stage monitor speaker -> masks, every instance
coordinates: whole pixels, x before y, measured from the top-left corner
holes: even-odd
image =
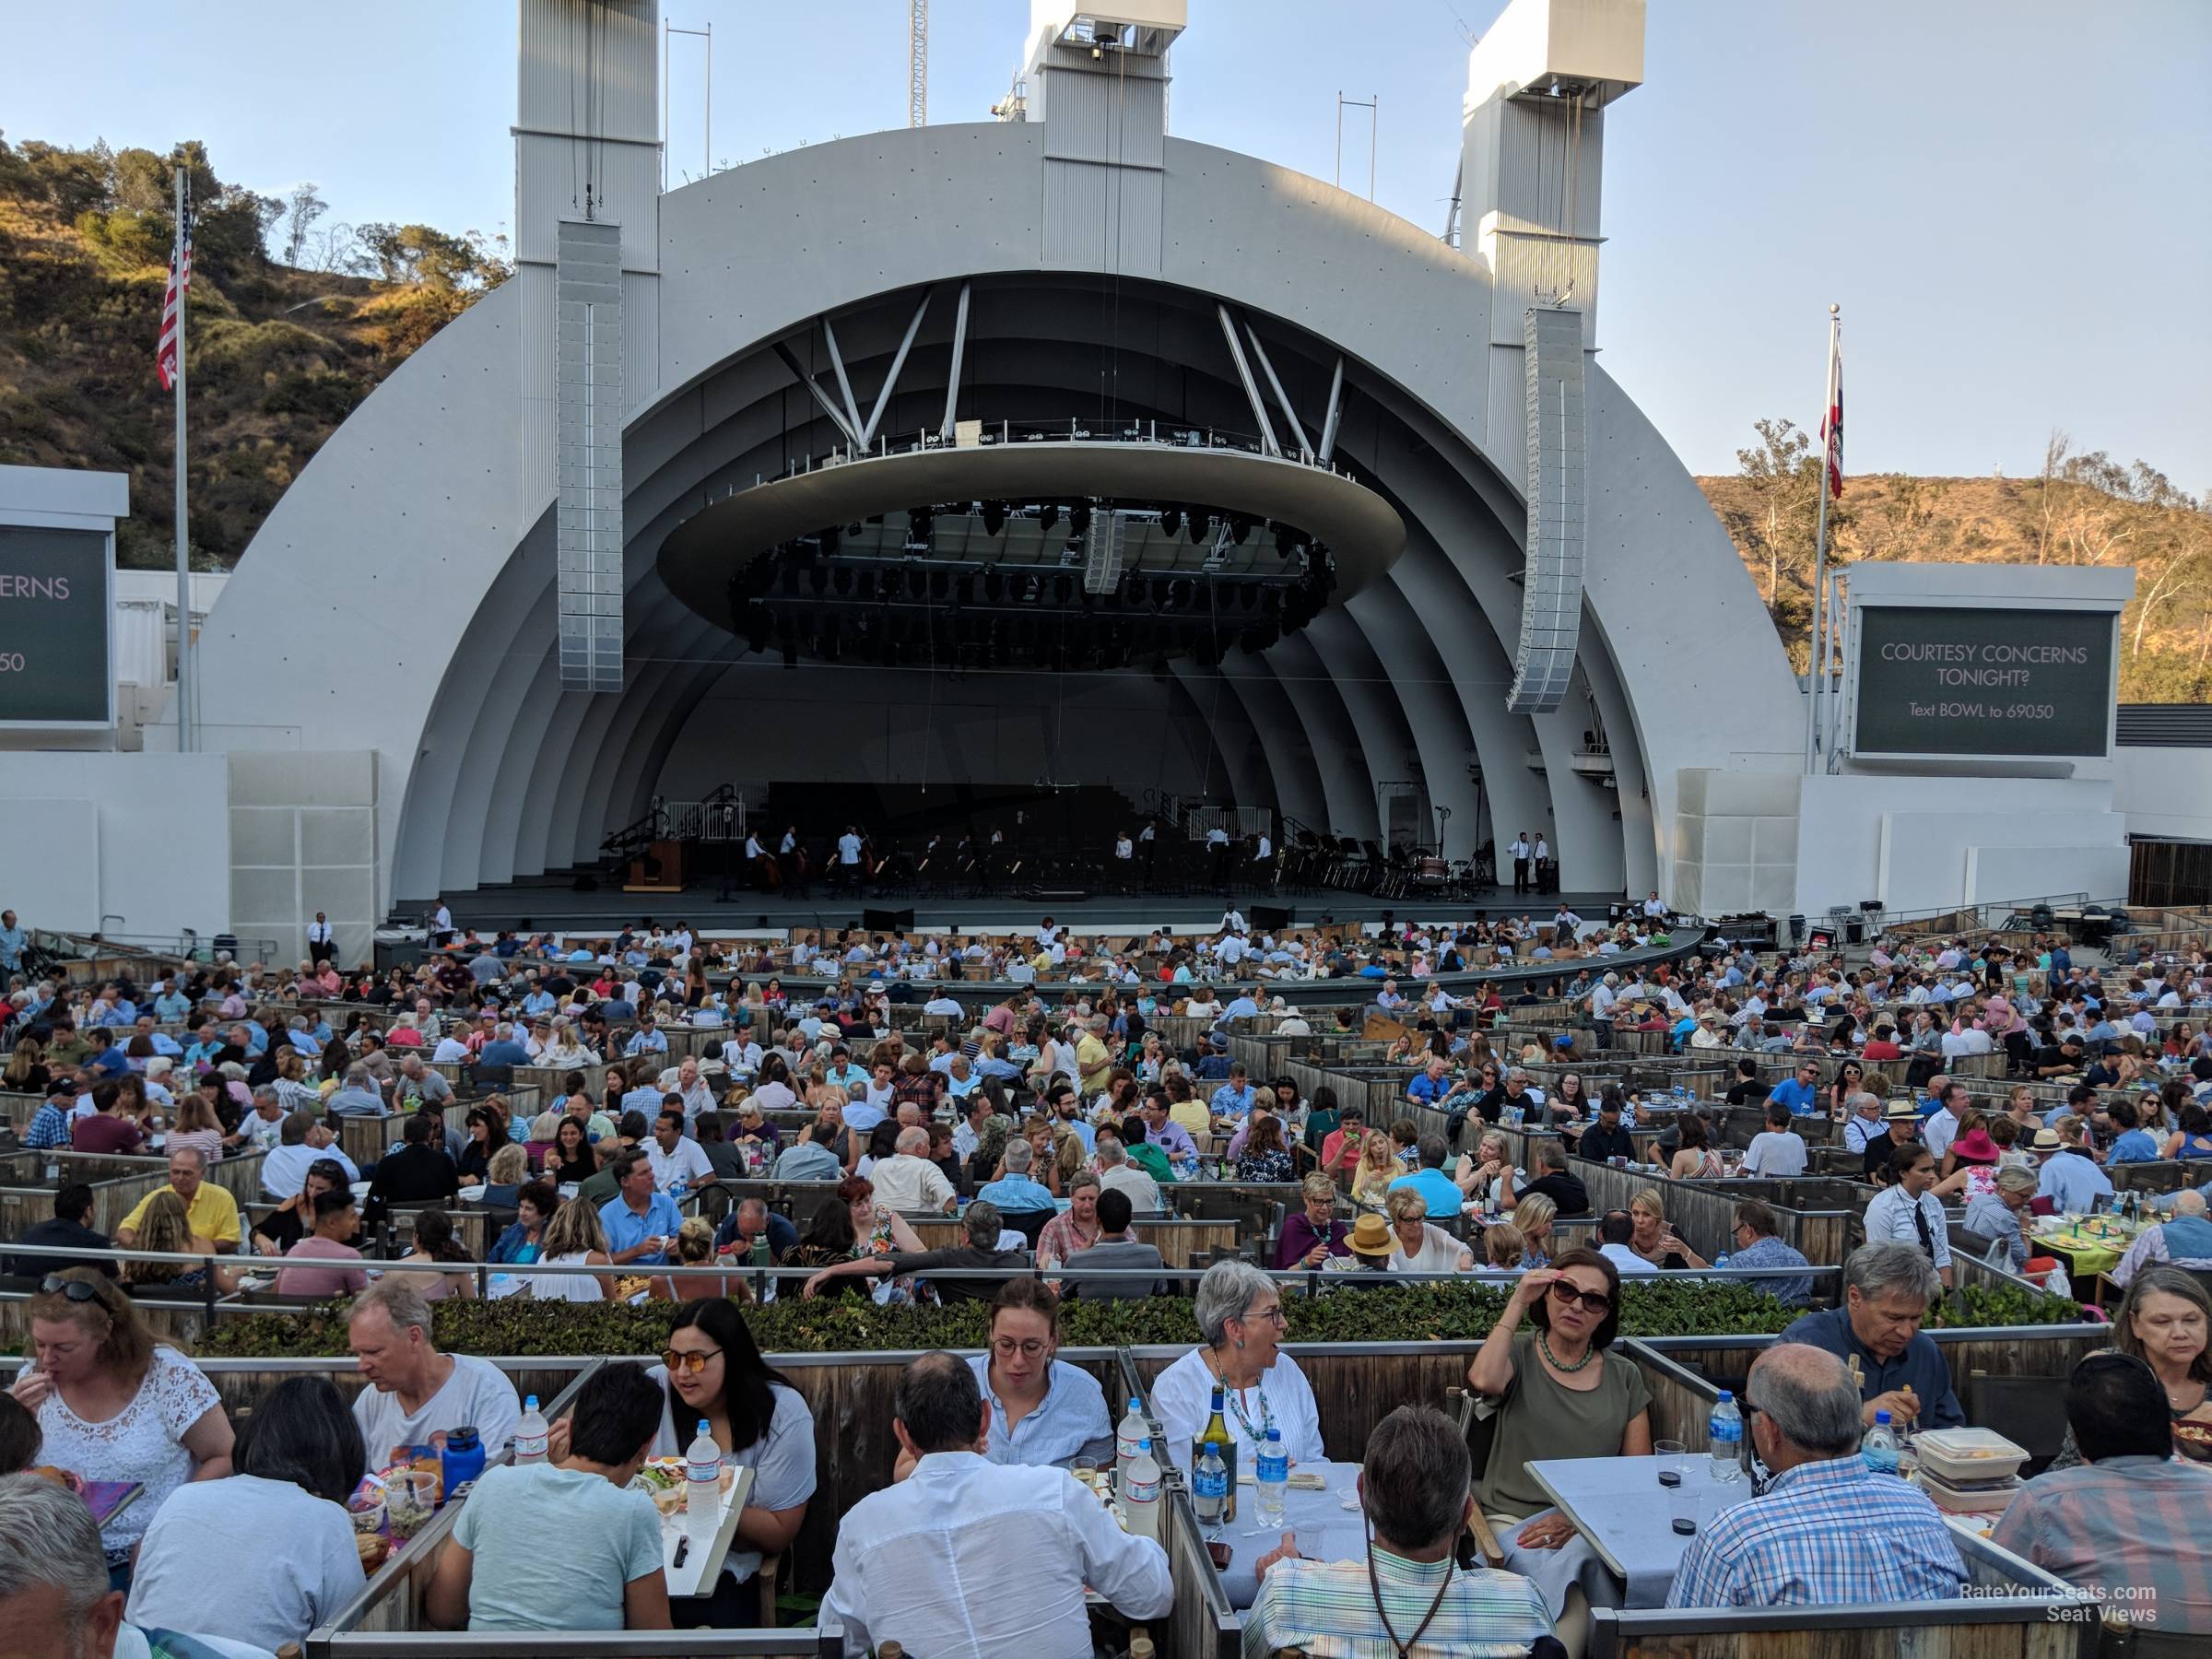
[[[1275,932],[1290,927],[1294,921],[1294,911],[1289,908],[1254,905],[1252,912],[1251,923],[1253,927],[1265,932]]]
[[[914,912],[912,908],[897,910],[869,908],[863,911],[862,924],[866,931],[877,933],[909,931],[914,926]]]

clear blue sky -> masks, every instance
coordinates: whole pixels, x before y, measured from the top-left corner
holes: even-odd
[[[1696,471],[1728,470],[1758,416],[1818,417],[1826,304],[1844,306],[1851,471],[2032,472],[2052,426],[2122,459],[2146,458],[2192,491],[2212,488],[2212,222],[2204,195],[2212,160],[2212,6],[2206,0],[1653,0],[1645,84],[1608,115],[1600,336],[1606,362]],[[212,0],[182,8],[136,0],[0,0],[0,120],[9,137],[152,146],[202,137],[221,174],[268,193],[312,179],[342,218],[496,229],[511,216],[514,7],[510,0],[388,0],[371,9],[298,0]],[[1190,0],[1194,25],[1173,54],[1172,131],[1331,177],[1338,93],[1380,96],[1379,200],[1425,228],[1441,229],[1456,155],[1467,27],[1480,32],[1502,7],[1495,0]],[[715,163],[903,122],[905,0],[666,0],[664,14],[681,27],[713,23]],[[933,121],[984,120],[1019,58],[1028,0],[935,0],[930,90]],[[679,39],[672,83],[673,170],[700,171],[700,42]],[[1346,179],[1365,187],[1363,112],[1347,112]]]

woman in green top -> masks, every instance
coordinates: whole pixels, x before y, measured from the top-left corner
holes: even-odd
[[[1589,1248],[1561,1252],[1549,1267],[1525,1273],[1469,1369],[1469,1383],[1496,1418],[1495,1434],[1477,1494],[1512,1569],[1536,1581],[1563,1621],[1582,1614],[1574,1602],[1585,1585],[1601,1581],[1568,1557],[1589,1553],[1585,1545],[1563,1557],[1557,1552],[1578,1539],[1575,1525],[1556,1509],[1527,1470],[1528,1461],[1570,1456],[1651,1455],[1650,1392],[1636,1364],[1606,1354],[1619,1328],[1618,1273],[1611,1262]],[[1535,1329],[1521,1330],[1524,1316]]]

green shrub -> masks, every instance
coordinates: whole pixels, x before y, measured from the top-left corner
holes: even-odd
[[[441,1302],[435,1309],[439,1344],[450,1351],[524,1357],[655,1354],[662,1348],[673,1306],[511,1300]],[[809,1301],[794,1299],[747,1310],[747,1320],[763,1352],[871,1352],[983,1346],[984,1306],[881,1306],[857,1297]],[[1288,1300],[1290,1342],[1475,1342],[1488,1334],[1504,1306],[1504,1288],[1395,1285]],[[1625,1285],[1621,1327],[1626,1335],[1772,1335],[1797,1315],[1751,1286],[1685,1281]],[[253,1358],[340,1356],[347,1352],[342,1303],[312,1310],[252,1315],[221,1323],[198,1346],[203,1356]],[[1191,1300],[1169,1297],[1130,1302],[1067,1303],[1063,1311],[1062,1341],[1070,1347],[1179,1345],[1198,1340]],[[2079,1310],[2066,1299],[1976,1288],[1963,1292],[1957,1309],[1947,1304],[1937,1324],[1990,1326],[2075,1323]]]

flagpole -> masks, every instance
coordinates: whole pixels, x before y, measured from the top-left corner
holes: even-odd
[[[186,237],[186,172],[181,164],[174,171],[175,248],[172,252],[172,279],[179,283],[176,306],[176,352],[173,382],[174,415],[174,500],[175,556],[178,587],[178,624],[177,741],[180,753],[194,749],[193,702],[194,689],[190,582],[187,485],[185,293],[180,264]]]
[[[1827,677],[1824,657],[1825,640],[1823,630],[1827,565],[1826,526],[1830,487],[1829,459],[1831,440],[1827,429],[1834,409],[1841,308],[1832,302],[1829,308],[1830,324],[1825,393],[1822,409],[1823,445],[1818,466],[1818,497],[1813,608],[1808,653],[1808,685],[1804,747],[1804,772],[1815,773],[1820,702]]]

